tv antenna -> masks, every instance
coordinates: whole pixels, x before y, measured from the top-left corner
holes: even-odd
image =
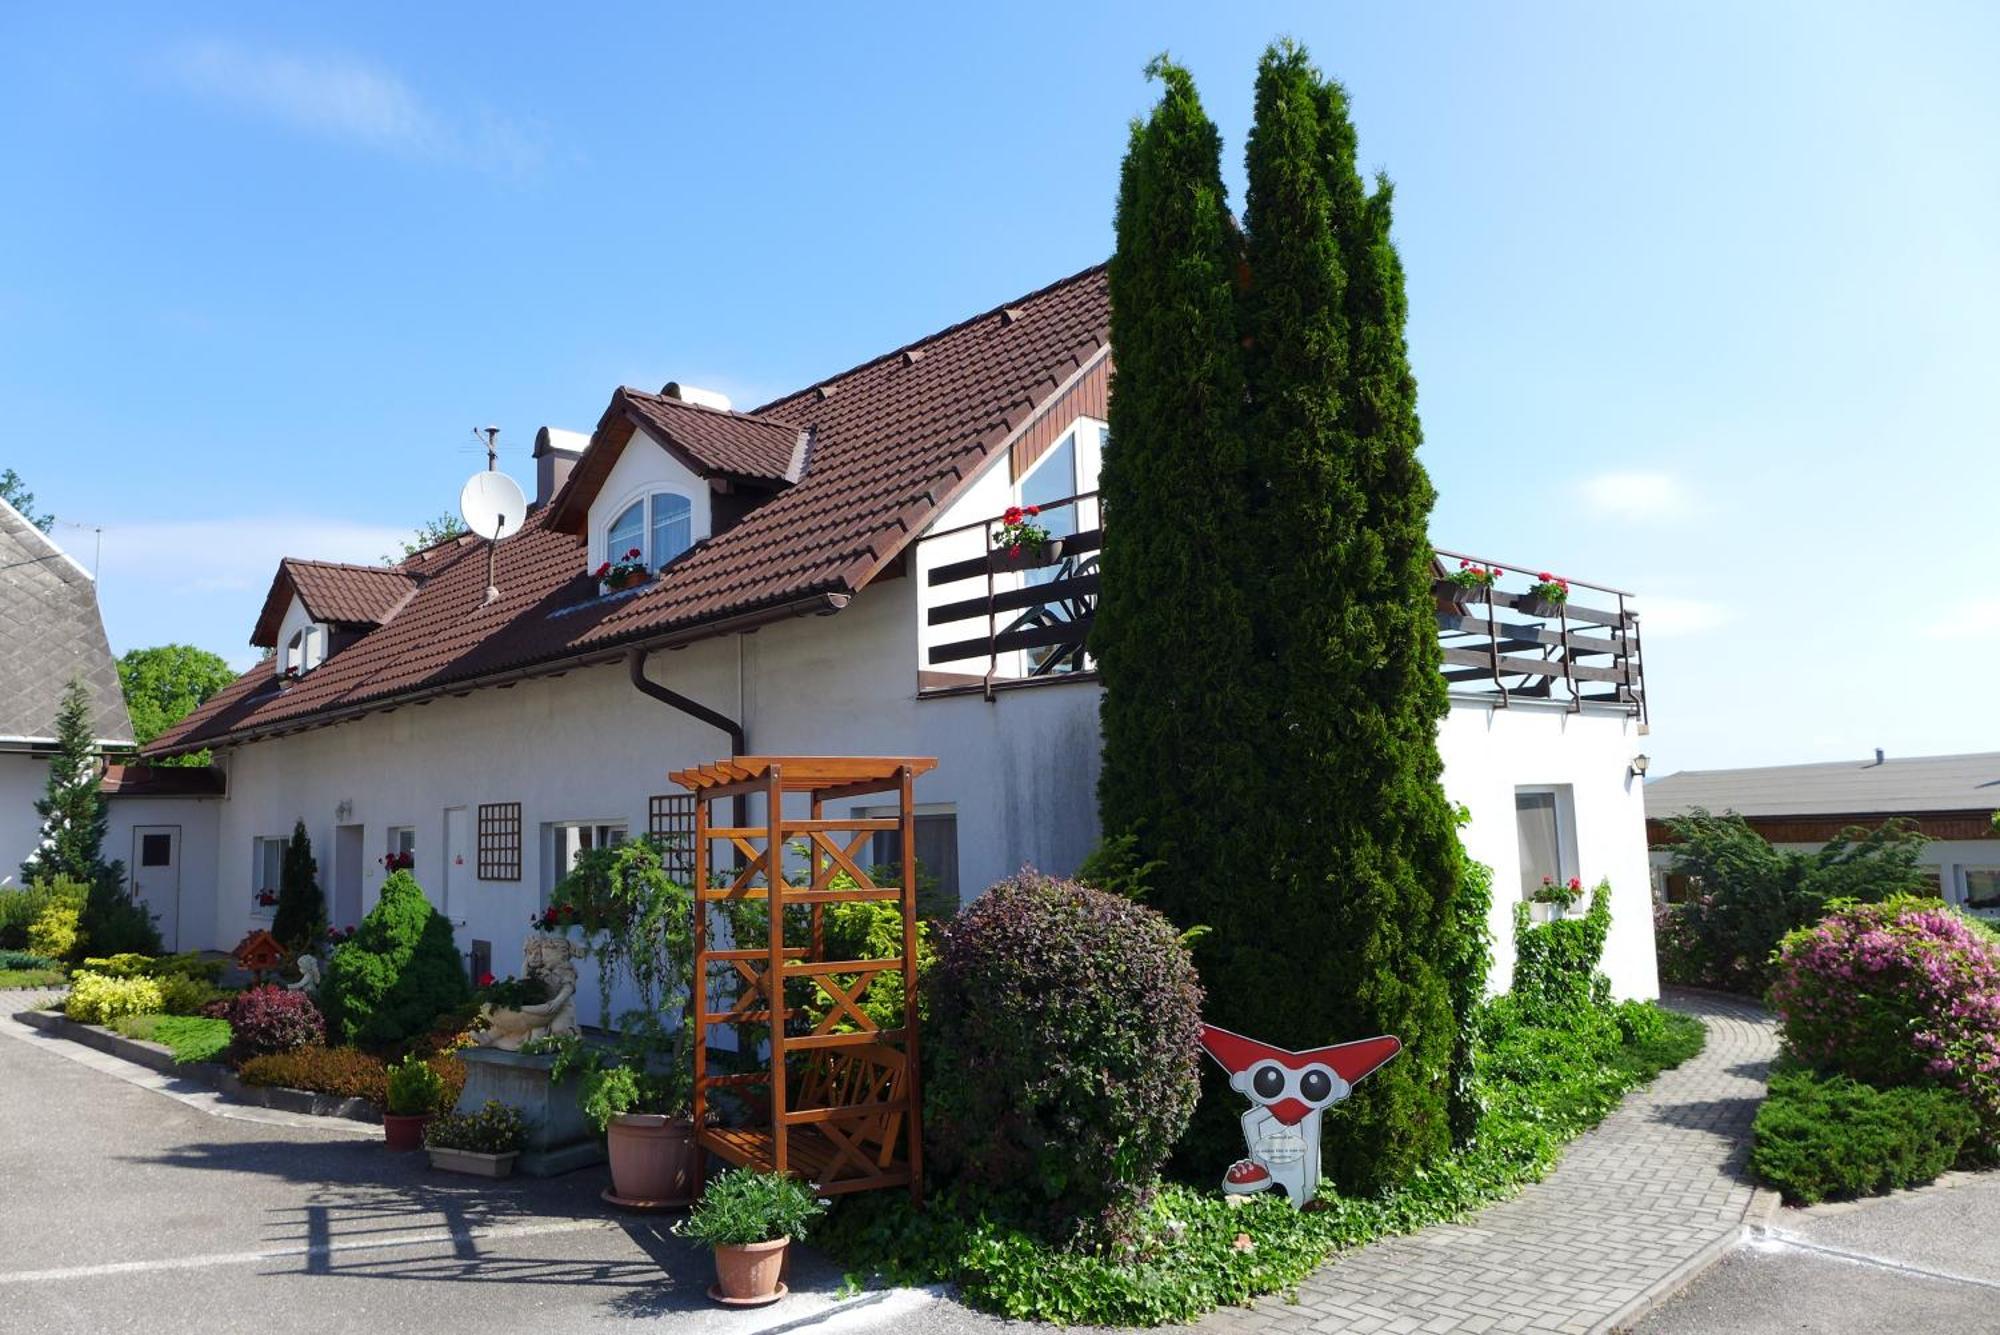
[[[488,541],[488,579],[483,604],[490,605],[500,597],[495,574],[497,543],[506,532],[520,530],[528,506],[523,491],[511,477],[497,470],[497,425],[473,430],[475,438],[483,437],[488,462],[486,471],[475,473],[463,486],[460,499],[460,513],[469,531]]]

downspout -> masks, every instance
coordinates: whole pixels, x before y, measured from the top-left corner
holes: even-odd
[[[742,723],[650,679],[645,670],[651,650],[636,648],[627,653],[628,675],[633,686],[642,693],[728,735],[732,757],[748,754],[746,730]],[[740,795],[732,799],[732,820],[739,828],[748,824],[747,796]]]

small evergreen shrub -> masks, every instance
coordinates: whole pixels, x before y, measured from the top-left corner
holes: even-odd
[[[104,1025],[121,1016],[159,1013],[162,1009],[162,996],[155,980],[140,978],[116,978],[87,971],[79,971],[72,976],[70,992],[64,1006],[64,1013],[69,1019],[89,1024]]]
[[[749,1245],[783,1238],[800,1240],[827,1208],[807,1187],[792,1177],[740,1167],[727,1170],[710,1180],[687,1218],[674,1226],[674,1233],[712,1247]]]
[[[1751,1168],[1760,1179],[1780,1191],[1788,1202],[1802,1204],[1873,1194],[1927,1183],[1952,1166],[1979,1129],[1979,1117],[1961,1093],[1940,1087],[1877,1088],[1845,1076],[1823,1076],[1800,1070],[1775,1074],[1754,1122]]]
[[[21,950],[13,949],[0,949],[0,971],[17,970],[52,970],[61,968],[60,961]]]
[[[1165,917],[1131,901],[1027,870],[992,887],[946,926],[939,946],[925,1051],[926,1137],[930,1160],[943,1178],[986,1192],[1046,1237],[1094,1241],[1113,1235],[1147,1191],[1191,1114],[1196,1096],[1202,991],[1185,947]]]
[[[33,954],[60,960],[72,959],[82,947],[79,909],[69,904],[51,902],[45,906],[28,929],[26,936],[27,949]]]
[[[241,1058],[288,1051],[325,1042],[325,1020],[309,996],[269,984],[244,990],[229,1000],[225,1018],[235,1034],[236,1050]]]
[[[445,1081],[436,1068],[412,1053],[399,1062],[386,1068],[386,1110],[390,1113],[403,1116],[420,1116],[435,1113],[444,1105]]]
[[[0,889],[0,949],[27,950],[29,930],[51,904],[61,903],[80,910],[87,890],[82,883],[58,878],[33,882],[18,888]]]
[[[188,1064],[214,1060],[230,1046],[232,1034],[226,1020],[166,1014],[143,1014],[122,1017],[111,1022],[113,1030],[130,1037],[161,1044],[169,1049],[176,1064]]]
[[[1960,1091],[1979,1115],[1988,1142],[2000,1137],[2000,948],[1939,900],[1900,896],[1881,903],[1841,903],[1819,924],[1790,933],[1783,942],[1770,997],[1780,1016],[1783,1045],[1798,1060],[1828,1074],[1845,1075],[1879,1088],[1933,1084]]]
[[[209,1005],[218,1001],[225,1001],[229,995],[213,984],[200,978],[179,974],[169,974],[155,979],[161,992],[163,1012],[167,1015],[197,1017],[202,1016]]]
[[[249,1085],[287,1087],[336,1097],[365,1099],[381,1109],[387,1106],[387,1066],[381,1058],[352,1047],[307,1047],[255,1057],[243,1062],[237,1074]],[[443,1080],[445,1092],[439,1106],[454,1105],[467,1079],[464,1064],[453,1057],[433,1057],[428,1062]]]
[[[302,820],[296,822],[281,863],[278,897],[271,928],[272,936],[295,955],[313,948],[324,936],[327,929],[325,898],[317,879],[317,867],[308,833]]]
[[[387,1049],[428,1033],[438,1016],[468,1004],[472,991],[458,953],[449,921],[433,910],[415,879],[406,871],[396,871],[386,879],[378,902],[364,919],[354,936],[335,949],[319,993],[336,1038],[368,1048]]]
[[[78,944],[109,955],[130,952],[152,955],[161,951],[162,942],[151,913],[126,890],[123,864],[114,862],[100,867],[89,882],[81,911],[79,929],[82,941]]]

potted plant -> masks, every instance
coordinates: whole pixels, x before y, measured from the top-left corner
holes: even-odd
[[[412,1053],[387,1068],[386,1106],[383,1119],[387,1148],[395,1152],[412,1151],[421,1147],[426,1126],[440,1109],[446,1093],[444,1077],[416,1054]]]
[[[495,1178],[508,1177],[526,1140],[526,1122],[518,1109],[497,1100],[489,1100],[475,1113],[454,1112],[434,1119],[426,1129],[423,1140],[433,1168]]]
[[[1565,884],[1545,875],[1540,886],[1531,896],[1532,902],[1548,907],[1550,920],[1566,916],[1569,909],[1582,897],[1582,884],[1579,877],[1571,877]]]
[[[693,893],[666,873],[655,841],[644,839],[581,854],[575,869],[558,885],[552,902],[563,910],[550,925],[580,924],[598,963],[601,1012],[607,1013],[613,980],[630,979],[638,1005],[618,1017],[615,1042],[607,1049],[571,1038],[556,1041],[552,1080],[579,1075],[578,1100],[587,1120],[605,1133],[613,1183],[604,1198],[635,1209],[685,1204],[699,1184],[701,1162],[689,1114],[692,1086],[692,1029],[687,1013],[693,987]],[[678,1014],[679,1024],[669,1031],[660,1016]]]
[[[824,1213],[825,1206],[807,1186],[788,1176],[763,1173],[747,1167],[724,1171],[709,1183],[688,1218],[674,1225],[676,1234],[711,1246],[715,1257],[718,1283],[708,1291],[711,1298],[728,1305],[758,1305],[782,1299],[787,1290],[781,1278],[790,1241],[803,1238],[812,1222]]]
[[[1461,560],[1457,571],[1434,583],[1434,587],[1438,610],[1447,613],[1464,613],[1470,604],[1490,601],[1490,590],[1503,573],[1498,567],[1485,566],[1468,560]]]
[[[595,573],[602,587],[609,592],[615,592],[636,586],[645,580],[648,573],[641,548],[630,548],[618,561],[605,561]]]
[[[413,872],[415,863],[414,853],[410,851],[391,851],[379,859],[387,872],[406,871]]]
[[[1005,569],[1045,565],[1060,559],[1063,548],[1062,540],[1051,537],[1047,529],[1037,522],[1040,506],[1010,506],[1003,514],[1001,525],[992,532],[996,568]]]
[[[1537,577],[1537,582],[1530,587],[1517,604],[1518,608],[1533,615],[1552,617],[1561,615],[1569,594],[1569,585],[1567,579],[1542,571]]]

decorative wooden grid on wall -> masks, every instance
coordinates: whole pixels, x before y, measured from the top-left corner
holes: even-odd
[[[691,885],[694,868],[693,844],[695,831],[695,795],[690,793],[657,795],[649,797],[648,836],[659,846],[664,870],[682,885]]]
[[[480,879],[492,881],[519,881],[521,877],[522,855],[522,808],[519,802],[482,804],[477,809],[477,872]]]

